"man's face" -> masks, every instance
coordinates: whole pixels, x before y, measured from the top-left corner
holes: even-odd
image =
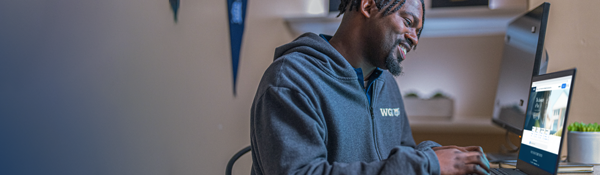
[[[365,34],[367,38],[366,55],[367,58],[371,64],[377,67],[389,70],[393,75],[398,76],[401,72],[400,62],[406,58],[406,53],[410,51],[418,42],[417,33],[422,27],[422,17],[423,10],[420,0],[407,0],[399,11],[384,16],[384,12],[387,6],[375,13],[366,25],[370,25]],[[397,8],[397,5],[391,9]]]

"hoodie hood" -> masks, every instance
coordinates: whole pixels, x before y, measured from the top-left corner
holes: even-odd
[[[315,63],[326,72],[337,77],[351,78],[355,78],[357,77],[353,67],[349,63],[330,43],[323,38],[316,34],[312,33],[305,33],[298,37],[294,41],[276,48],[274,57],[274,61],[288,54],[296,54],[296,53],[308,56],[304,58],[314,59]]]

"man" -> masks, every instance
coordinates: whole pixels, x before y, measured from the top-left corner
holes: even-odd
[[[342,0],[340,10],[344,15],[338,30],[333,37],[308,33],[301,36],[294,41],[276,49],[274,61],[266,71],[261,81],[254,100],[251,113],[252,174],[465,174],[488,174],[489,164],[483,155],[480,147],[471,147],[441,146],[435,142],[427,141],[416,145],[407,119],[401,95],[393,76],[401,73],[400,63],[408,52],[418,44],[418,37],[423,26],[424,8],[422,0]]]

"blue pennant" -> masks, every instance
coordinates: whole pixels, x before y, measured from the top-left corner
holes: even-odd
[[[229,21],[230,34],[231,56],[232,60],[233,80],[233,93],[235,97],[236,92],[237,76],[239,63],[240,53],[245,24],[246,12],[247,0],[227,0]]]
[[[174,21],[177,22],[178,18],[178,10],[180,2],[180,0],[169,0],[170,6],[171,4],[171,9],[173,10],[174,16]]]

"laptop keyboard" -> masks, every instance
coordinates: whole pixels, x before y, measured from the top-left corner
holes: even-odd
[[[492,168],[490,172],[493,175],[527,175],[521,171],[517,169],[498,168]]]

